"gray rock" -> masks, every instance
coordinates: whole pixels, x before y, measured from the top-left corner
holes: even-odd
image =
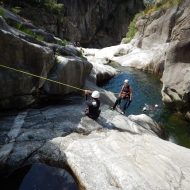
[[[53,66],[54,62],[54,58],[53,51],[47,47],[36,44],[30,41],[26,41],[24,38],[20,37],[20,33],[8,26],[4,19],[1,16],[0,21],[0,54],[1,64],[9,67],[34,74],[38,76],[47,77],[48,73]],[[11,70],[7,68],[2,68],[1,66],[0,75],[1,80],[0,84],[4,87],[0,89],[0,105],[1,109],[14,108],[22,108],[30,104],[35,100],[32,95],[38,91],[38,89],[42,87],[44,83],[44,80],[37,78],[32,77],[22,73]]]
[[[21,17],[6,9],[1,6],[0,7],[2,11],[3,9],[3,16],[9,24],[14,25],[18,24],[19,23],[23,23],[26,21]]]
[[[47,77],[53,80],[58,81],[65,84],[66,85],[56,85],[52,83],[47,81],[44,86],[45,91],[49,94],[58,94],[62,95],[67,94],[73,92],[82,92],[76,88],[82,89],[84,85],[86,77],[88,76],[92,68],[92,65],[84,59],[78,57],[74,57],[68,56],[67,57],[57,56],[57,63],[51,71]]]
[[[163,99],[169,106],[174,106],[176,110],[180,111],[185,114],[189,112],[190,104],[190,79],[189,75],[190,67],[190,60],[189,56],[190,44],[189,36],[190,32],[189,27],[190,26],[189,21],[189,17],[190,9],[189,4],[186,3],[189,1],[184,1],[182,5],[179,8],[176,20],[176,23],[172,31],[171,36],[172,42],[168,51],[166,59],[165,68],[162,79],[164,84],[162,89]]]
[[[54,62],[54,59],[52,50],[46,47],[33,43],[31,43],[17,36],[15,32],[3,21],[4,23],[0,29],[0,39],[1,37],[0,46],[0,54],[1,64],[10,67],[28,72],[40,76],[47,77],[48,73],[53,66]],[[30,104],[35,101],[31,95],[44,85],[44,80],[38,78],[34,78],[30,76],[7,69],[1,67],[0,73],[0,77],[1,81],[0,84],[5,88],[1,88],[0,93],[0,105],[1,109],[8,108],[20,108]]]
[[[64,4],[64,13],[58,15],[49,13],[41,8],[40,11],[37,7],[33,8],[30,6],[23,6],[20,14],[29,20],[32,20],[36,26],[39,26],[47,31],[54,34],[62,39],[67,39],[72,42],[79,42],[84,46],[92,45],[97,47],[108,46],[112,44],[116,44],[120,42],[122,37],[125,35],[130,21],[133,17],[139,10],[143,9],[143,1],[132,1],[128,2],[124,1],[118,2],[117,0],[111,1],[107,0],[93,1],[84,1],[80,0],[70,1],[63,0],[60,2]]]
[[[158,60],[160,59],[162,61],[155,61],[155,59],[152,60],[154,67],[163,72],[162,80],[163,84],[162,93],[163,101],[173,109],[183,113],[185,115],[189,112],[190,104],[190,77],[189,79],[190,60],[189,56],[190,44],[189,38],[190,32],[189,28],[190,26],[189,18],[190,10],[189,1],[185,0],[177,7],[166,10],[167,11],[161,10],[160,12],[156,12],[145,18],[143,23],[142,19],[137,26],[139,26],[141,45],[142,48],[152,48],[156,45],[165,43],[166,48],[161,55],[155,52],[155,56],[158,56]],[[169,47],[166,43],[168,41]],[[148,67],[151,68],[151,66]]]
[[[166,189],[175,188],[188,189],[189,177],[189,169],[188,165],[190,153],[189,150],[159,139],[150,135],[135,135],[125,132],[120,132],[111,130],[111,131],[100,133],[95,132],[86,137],[82,137],[69,144],[65,151],[68,163],[75,174],[81,185],[88,189],[123,189],[123,190],[130,189]],[[62,143],[64,143],[63,139]]]
[[[163,74],[163,75],[162,79],[164,84],[162,89],[163,101],[167,103],[168,105],[172,106],[179,111],[188,112],[190,107],[190,100],[189,102],[190,94],[190,64],[188,63],[181,63],[179,62],[166,68]]]
[[[160,10],[160,13],[156,12],[150,15],[141,27],[143,28],[143,30],[141,34],[141,40],[142,38],[141,47],[144,49],[151,48],[155,45],[165,43],[169,41],[170,39],[171,28],[172,28],[174,24],[174,20],[177,10],[177,8],[172,8],[174,9],[169,9],[165,11],[164,10]]]
[[[143,70],[148,70],[156,74],[160,74],[163,85],[162,91],[163,101],[170,107],[175,111],[182,112],[184,116],[188,114],[190,106],[189,86],[190,82],[189,73],[190,60],[189,56],[190,44],[189,37],[190,33],[189,26],[189,15],[190,11],[189,0],[185,0],[178,6],[172,7],[174,8],[163,9],[144,16],[138,20],[137,24],[138,32],[130,44],[126,44],[124,54],[117,56],[110,55],[108,58],[124,66],[128,66],[137,68]],[[118,50],[122,47],[120,45],[116,47]],[[110,52],[114,49],[110,47]]]
[[[35,102],[36,98],[35,95],[43,95],[53,97],[52,95],[57,95],[61,96],[73,92],[80,92],[75,88],[82,88],[84,85],[86,77],[88,76],[93,66],[85,59],[81,57],[81,53],[74,47],[69,45],[64,47],[59,45],[41,42],[37,41],[34,37],[27,35],[22,32],[10,27],[1,16],[0,21],[0,33],[1,39],[0,46],[1,44],[0,52],[4,52],[1,55],[2,64],[31,73],[38,76],[52,79],[65,84],[61,86],[54,83],[45,82],[45,80],[30,76],[17,72],[5,69],[0,70],[1,85],[6,87],[1,89],[0,104],[0,109],[21,108],[25,107]],[[50,39],[54,39],[54,36],[40,29],[33,29],[37,33],[47,37],[46,41],[53,41]],[[67,54],[67,57],[57,56],[58,62],[54,64],[56,53]],[[74,89],[70,87],[74,85]],[[39,96],[43,98],[45,96]]]
[[[3,18],[4,17],[0,16],[0,28],[7,31],[11,31],[10,27],[9,26]]]
[[[91,64],[92,62],[93,67],[89,77],[89,80],[97,84],[101,84],[107,81],[117,74],[117,70],[109,65],[109,56],[108,51],[112,54],[111,47],[109,48],[110,47],[99,50],[97,49],[86,49],[82,48],[82,52],[83,54],[87,59]],[[116,49],[115,47],[113,51]]]
[[[32,29],[31,31],[35,34],[33,35],[36,35],[40,36],[43,40],[44,41],[51,43],[56,43],[56,41],[53,34],[47,32],[41,29]],[[26,28],[26,25],[25,26]]]
[[[0,168],[7,166],[12,169],[19,168],[20,166],[40,162],[56,167],[63,167],[68,166],[73,172],[81,187],[92,190],[95,189],[138,189],[159,189],[180,188],[186,190],[188,187],[190,173],[188,166],[190,153],[189,150],[160,139],[156,136],[161,134],[161,130],[155,122],[146,115],[132,116],[127,117],[119,114],[119,113],[108,109],[107,105],[102,104],[101,108],[102,110],[100,117],[95,121],[85,116],[81,112],[84,108],[84,99],[76,99],[76,103],[62,106],[47,107],[39,110],[35,109],[28,110],[23,113],[5,118],[1,122],[1,126],[9,125],[0,129],[1,134],[7,134],[10,139],[3,141],[0,147]]]
[[[39,110],[28,110],[17,115],[2,119],[0,123],[2,127],[0,129],[1,134],[0,141],[0,168],[7,166],[13,169],[25,165],[38,162],[42,162],[54,166],[63,167],[66,165],[73,171],[82,189],[92,190],[125,189],[189,189],[190,173],[189,164],[190,150],[162,140],[156,136],[161,134],[161,129],[155,122],[145,115],[125,117],[114,111],[109,110],[107,105],[101,105],[102,112],[97,121],[92,120],[85,116],[81,112],[84,108],[84,99],[76,99],[71,97],[71,101],[63,106],[58,106],[43,108]],[[33,69],[43,76],[47,75],[52,66],[48,61],[53,59],[52,52],[49,48],[32,43],[27,42],[8,29],[5,24],[1,22],[2,29],[0,31],[1,43],[0,49],[3,53],[4,47],[9,48],[13,46],[17,48],[14,61],[9,55],[13,52],[6,54],[0,54],[2,60],[10,60],[9,65],[15,64],[15,60],[21,60],[18,65],[23,68],[27,67],[32,73]],[[188,89],[189,79],[187,75],[187,85],[182,88],[184,80],[178,79],[183,77],[178,71],[182,71],[183,75],[188,74],[188,56],[183,56],[179,53],[174,57],[167,55],[166,67],[164,72],[174,74],[177,79],[171,80],[164,73],[163,78],[166,91],[167,101],[180,102],[180,109],[183,108],[182,101],[189,101],[189,96],[182,93]],[[61,57],[63,65],[59,62],[51,71],[49,76],[57,80],[81,87],[88,72],[90,72],[92,66],[87,62],[82,59],[75,56]],[[6,76],[7,72],[1,71],[3,76],[1,82],[6,87],[2,81],[6,80],[15,86],[8,86],[12,90],[9,96],[11,100],[13,95],[21,93],[21,101],[24,93],[30,93],[43,86],[44,81],[32,80],[27,81],[25,77],[20,78],[16,75],[12,75]],[[57,94],[55,93],[63,94],[71,92],[68,88],[63,89],[46,84],[48,93]],[[105,103],[114,101],[113,94],[107,98],[108,92],[101,90],[101,100]],[[174,43],[174,47],[169,50],[176,53],[177,47],[181,47],[185,53],[185,47],[189,47],[187,43]],[[86,87],[93,89],[100,89],[88,81]],[[163,14],[151,15],[157,19]],[[20,85],[13,79],[18,77]],[[148,33],[154,32],[150,26]],[[4,95],[11,91],[3,91]],[[81,72],[87,67],[86,73]],[[162,43],[166,40],[164,35]],[[27,91],[22,91],[25,86]],[[27,102],[29,98],[24,96]],[[157,41],[152,44],[161,43]],[[163,29],[158,29],[159,33]],[[36,59],[42,62],[38,62],[34,59]],[[128,53],[132,51],[125,51]]]

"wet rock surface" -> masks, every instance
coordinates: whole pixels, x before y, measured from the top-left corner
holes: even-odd
[[[61,97],[64,95],[71,93],[79,93],[77,89],[83,88],[86,78],[90,73],[92,69],[92,65],[86,59],[82,57],[80,52],[73,46],[63,46],[56,44],[43,42],[35,38],[35,35],[28,34],[9,26],[4,18],[0,16],[0,30],[1,42],[0,40],[1,63],[4,67],[1,66],[0,70],[1,86],[3,86],[0,91],[0,110],[11,109],[22,109],[41,100],[41,96],[48,98],[50,97],[56,99],[54,95]],[[52,80],[60,82],[60,84],[52,83]],[[24,22],[22,19],[21,21],[15,16],[18,22]],[[44,80],[44,78],[49,78],[51,82]]]
[[[164,103],[176,111],[181,113],[189,119],[188,115],[190,106],[190,86],[189,88],[190,81],[189,76],[190,64],[189,53],[190,49],[189,32],[189,19],[190,7],[189,0],[186,0],[177,6],[166,9],[162,9],[151,13],[140,18],[136,24],[138,32],[134,38],[130,43],[104,48],[100,50],[96,49],[84,49],[83,54],[90,60],[100,60],[107,64],[114,62],[118,63],[122,66],[128,67],[132,67],[146,71],[150,71],[160,76],[163,83],[162,95]]]
[[[84,116],[83,110],[85,109],[84,98],[71,97],[71,103],[57,106],[50,106],[39,109],[31,109],[18,113],[13,113],[9,116],[1,114],[1,130],[0,160],[1,172],[5,167],[8,172],[26,165],[40,162],[56,167],[62,168],[66,166],[70,168],[78,181],[81,188],[90,189],[131,189],[135,188],[142,189],[154,189],[158,188],[162,189],[177,188],[188,189],[189,177],[189,159],[190,154],[189,150],[158,138],[162,130],[152,119],[145,115],[134,116],[132,115],[128,117],[121,115],[117,112],[109,109],[108,105],[104,104],[101,107],[102,111],[100,116],[96,121]]]
[[[177,52],[178,47],[188,47],[188,42],[174,43],[174,47],[170,48],[171,56],[165,54],[168,43],[166,36],[158,40],[158,34],[166,29],[154,29],[159,20],[147,29],[148,34],[147,38],[156,39],[151,51],[145,48],[150,45],[146,40],[137,39],[128,44],[123,44],[109,48],[105,48],[101,50],[95,50],[83,49],[83,53],[89,56],[92,61],[93,68],[87,81],[84,79],[92,66],[83,58],[79,58],[79,51],[73,47],[60,47],[59,45],[49,44],[43,42],[35,43],[35,40],[9,27],[1,17],[0,24],[0,35],[6,38],[7,36],[15,41],[22,47],[28,46],[35,51],[37,55],[42,56],[42,63],[48,53],[53,61],[55,56],[51,57],[55,49],[61,53],[60,58],[64,64],[69,63],[69,69],[71,69],[70,64],[75,64],[74,73],[76,76],[75,81],[70,81],[68,74],[66,79],[58,74],[67,72],[62,67],[61,63],[55,63],[47,70],[46,61],[38,71],[41,76],[49,76],[64,81],[81,86],[86,82],[85,88],[95,90],[101,91],[101,116],[95,121],[85,116],[83,112],[85,108],[84,97],[72,96],[64,103],[59,105],[49,106],[33,109],[29,109],[18,112],[0,113],[0,175],[11,173],[14,170],[29,164],[38,163],[45,163],[50,166],[62,168],[66,166],[70,168],[77,180],[81,189],[97,190],[118,189],[179,189],[188,190],[190,179],[190,150],[163,140],[157,137],[162,137],[162,129],[152,119],[145,115],[136,116],[132,115],[127,117],[109,109],[115,99],[114,95],[95,86],[93,82],[102,81],[106,80],[116,74],[116,70],[106,65],[113,61],[125,66],[133,66],[141,69],[159,71],[156,69],[167,69],[163,72],[172,73],[178,76],[172,68],[181,69],[181,62],[185,64],[183,72],[188,75],[188,56],[182,56],[179,52],[174,58],[171,52]],[[171,83],[164,73],[163,80],[165,85],[170,84],[179,89],[173,89],[168,85],[168,101],[173,100],[181,102],[185,88],[187,95],[185,101],[189,102],[188,95],[188,80],[186,81],[187,85],[182,88],[183,82],[174,80],[175,84]],[[24,86],[31,87],[27,92],[43,86],[44,81],[29,80],[29,84],[24,78],[21,77],[22,85],[16,88],[22,90]],[[28,58],[36,58],[30,54],[23,54],[25,49],[20,48],[17,55],[25,58],[27,63]],[[49,86],[46,90],[50,92],[64,94],[65,90]],[[76,74],[78,66],[80,66],[79,71],[86,64],[87,73]],[[166,14],[171,20],[173,17],[173,12],[178,11],[173,9]],[[18,81],[14,80],[16,75],[7,80],[12,85]],[[162,22],[164,13],[153,15],[157,20],[161,16]],[[163,61],[167,56],[166,67],[162,68]],[[10,92],[14,95],[15,90],[13,85]],[[4,79],[6,73],[2,72],[0,76]],[[189,14],[187,10],[178,15]],[[2,40],[3,45],[7,45],[7,40]],[[6,60],[10,58],[6,56],[2,58]],[[38,54],[45,51],[45,55]],[[180,67],[176,62],[180,60]],[[162,54],[164,59],[159,59]],[[99,62],[104,63],[99,66]],[[30,64],[26,66],[30,69]],[[162,63],[161,66],[156,63]],[[166,26],[170,25],[168,22]],[[179,32],[176,30],[175,34]],[[180,96],[178,90],[181,92]]]

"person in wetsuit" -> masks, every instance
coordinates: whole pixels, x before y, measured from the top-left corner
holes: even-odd
[[[122,99],[126,101],[125,102],[122,110],[122,114],[124,114],[126,110],[129,106],[132,100],[132,90],[129,84],[129,81],[127,79],[124,81],[124,85],[123,85],[118,97],[113,106],[112,108],[111,106],[111,109],[115,109],[118,104],[120,104]]]
[[[99,96],[100,98],[100,93],[97,91],[93,91],[93,92],[89,90],[85,90],[86,100],[86,105],[88,106],[85,111],[85,115],[86,115],[91,118],[95,120],[99,117],[101,110],[99,109],[100,107],[100,101]],[[88,101],[88,97],[90,94],[92,98],[89,100]]]

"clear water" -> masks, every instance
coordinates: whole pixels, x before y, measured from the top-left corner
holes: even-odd
[[[52,167],[42,164],[34,164],[29,171],[25,176],[19,188],[19,190],[79,190],[79,189],[74,179],[66,170],[59,168]]]
[[[155,119],[158,123],[164,127],[168,135],[168,140],[185,147],[190,148],[190,123],[189,123],[167,109],[162,102],[161,98],[161,92],[162,84],[159,78],[151,74],[129,68],[119,68],[123,71],[115,77],[111,79],[108,83],[104,84],[103,88],[107,90],[111,91],[115,93],[119,93],[125,79],[128,79],[132,88],[133,92],[133,100],[131,104],[127,110],[126,115],[135,114],[139,114],[144,113]],[[147,107],[147,111],[143,112],[143,107]],[[159,108],[155,108],[155,104],[157,104]]]
[[[0,181],[1,186],[1,190],[79,190],[79,189],[78,185],[73,177],[69,172],[64,169],[52,167],[48,166],[44,164],[36,163],[36,164],[25,166],[14,171],[11,175],[7,176],[1,176]]]

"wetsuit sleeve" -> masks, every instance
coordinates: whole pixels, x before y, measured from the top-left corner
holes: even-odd
[[[85,98],[87,101],[88,97],[89,96],[93,93],[89,90],[85,90]]]

